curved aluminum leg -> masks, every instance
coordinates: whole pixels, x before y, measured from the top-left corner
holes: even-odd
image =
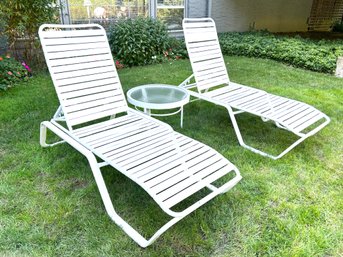
[[[181,212],[175,214],[178,216],[175,216],[158,230],[156,232],[150,239],[146,239],[130,225],[116,213],[104,180],[100,170],[104,165],[103,163],[98,163],[93,153],[60,129],[50,122],[45,121],[41,123],[41,133],[40,142],[43,147],[52,146],[56,144],[45,144],[47,127],[54,133],[78,151],[86,157],[89,163],[99,191],[106,210],[111,219],[121,228],[123,229],[125,233],[133,239],[136,243],[145,248],[151,244],[160,236],[172,226],[192,212],[218,195],[226,192],[239,182],[242,178],[236,166],[233,170],[235,172],[236,176],[232,179],[220,187],[214,190],[206,196]]]
[[[239,128],[236,120],[235,115],[231,108],[232,107],[227,107],[229,114],[231,120],[238,140],[241,146],[250,150],[256,153],[270,158],[274,160],[278,159],[282,157],[299,144],[307,138],[313,135],[323,128],[324,127],[330,122],[330,118],[326,116],[324,117],[326,121],[311,131],[305,134],[299,135],[301,134],[297,134],[300,138],[282,152],[278,155],[275,156],[262,151],[246,144],[243,139]],[[284,128],[280,124],[280,128]]]
[[[40,145],[43,147],[50,147],[54,146],[58,144],[65,143],[65,141],[63,140],[53,143],[50,144],[46,143],[47,131],[46,122],[42,122],[40,126]]]

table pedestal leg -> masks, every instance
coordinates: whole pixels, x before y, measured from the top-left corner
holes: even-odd
[[[151,110],[147,108],[144,108],[144,113],[150,116],[151,116]]]
[[[180,125],[182,129],[183,125],[183,106],[181,106],[181,110],[180,114],[181,112],[180,117],[181,115],[180,120]]]

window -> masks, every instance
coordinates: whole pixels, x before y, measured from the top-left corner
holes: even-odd
[[[168,29],[173,31],[182,30],[182,21],[184,17],[185,7],[185,1],[183,0],[157,0],[157,19],[159,19],[163,21],[167,24]]]
[[[119,18],[134,18],[138,16],[149,16],[149,0],[69,0],[69,6],[71,19],[71,23],[99,23],[104,26],[108,25]]]
[[[71,19],[67,21],[73,24],[84,23],[98,23],[106,28],[118,19],[121,18],[135,18],[139,16],[149,17],[147,16],[155,17],[166,23],[169,31],[177,31],[182,30],[182,20],[184,17],[186,0],[58,0],[61,6],[68,3],[70,8],[62,9],[62,16],[64,15]],[[68,11],[70,14],[68,17]]]

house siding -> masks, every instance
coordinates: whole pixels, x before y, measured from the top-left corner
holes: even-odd
[[[259,29],[266,29],[273,32],[282,32],[303,31],[307,31],[307,21],[310,14],[313,0],[290,0],[286,1],[282,0],[213,0],[212,3],[211,16],[216,22],[218,32],[233,31],[246,31],[252,28]]]
[[[188,0],[188,17],[191,18],[199,18],[208,17],[208,0]]]

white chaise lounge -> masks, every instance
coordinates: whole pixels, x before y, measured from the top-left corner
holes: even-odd
[[[329,117],[320,111],[305,103],[279,96],[270,94],[264,91],[236,83],[230,81],[219,44],[215,23],[211,18],[188,18],[183,20],[183,27],[186,44],[193,71],[192,75],[179,85],[189,90],[191,96],[208,101],[227,108],[237,137],[240,144],[244,147],[259,154],[275,159],[280,158],[308,137],[313,135],[327,125],[330,121]],[[290,131],[300,138],[277,156],[269,154],[245,144],[234,116],[243,112],[247,112],[261,117],[263,121],[273,121],[280,128]]]
[[[87,158],[107,212],[111,219],[142,247],[146,247],[156,240],[159,236],[174,224],[219,194],[226,192],[239,182],[241,177],[237,168],[216,151],[201,143],[174,131],[169,125],[129,108],[125,99],[108,43],[105,30],[99,25],[91,24],[87,25],[42,25],[39,30],[39,34],[47,64],[61,105],[51,121],[45,121],[41,123],[41,133],[40,142],[43,147],[47,147],[66,142]],[[148,240],[142,236],[116,213],[101,173],[99,168],[110,165],[141,186],[172,219],[162,227]],[[180,211],[171,210],[174,206],[203,188],[207,188],[211,191],[200,200]],[[47,128],[60,137],[62,141],[50,144],[46,143],[46,136]],[[213,183],[229,173],[226,182],[217,187]],[[62,126],[61,122],[66,122],[66,126]]]

